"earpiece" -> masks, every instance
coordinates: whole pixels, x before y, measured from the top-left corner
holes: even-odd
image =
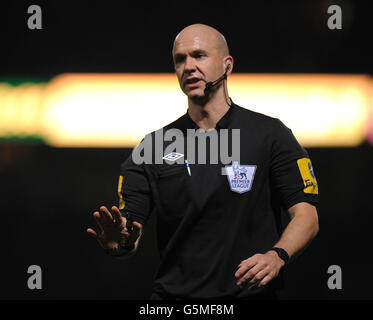
[[[229,68],[231,65],[230,61],[226,61],[225,65],[226,67],[224,74],[218,79],[214,81],[207,82],[205,87],[204,92],[205,96],[206,96],[211,88],[219,83],[224,80],[227,79],[227,75]]]
[[[226,66],[226,70],[229,70],[230,64],[230,62],[228,61],[226,61],[225,66]]]

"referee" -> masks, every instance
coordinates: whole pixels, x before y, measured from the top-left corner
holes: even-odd
[[[234,62],[224,37],[215,29],[206,25],[196,24],[185,28],[176,37],[172,51],[175,70],[181,88],[188,98],[188,110],[183,116],[162,129],[164,136],[169,132],[179,132],[183,143],[183,152],[169,152],[173,142],[164,137],[161,149],[162,153],[161,162],[155,151],[160,149],[154,132],[148,135],[121,166],[118,190],[120,200],[119,207],[113,206],[110,212],[104,205],[93,215],[100,228],[100,233],[88,228],[87,232],[99,241],[102,247],[111,255],[126,258],[136,253],[143,229],[153,211],[157,218],[157,241],[161,261],[154,278],[152,299],[276,299],[276,290],[282,287],[284,266],[303,250],[318,233],[318,217],[316,207],[318,203],[318,187],[313,168],[307,152],[297,141],[290,130],[280,120],[239,107],[229,97],[227,87],[227,77],[232,71]],[[207,143],[204,150],[187,142],[188,133],[198,129],[204,135],[215,132],[221,149],[225,142],[231,154],[236,144],[239,149],[239,159],[228,164],[212,157],[213,145]],[[134,155],[137,150],[150,147],[152,155],[151,161],[139,163]],[[281,216],[282,209],[289,214],[290,220],[286,227],[282,225]],[[239,141],[234,141],[234,130],[239,130]],[[228,140],[222,141],[222,132],[228,132]],[[196,161],[186,158],[194,153]]]

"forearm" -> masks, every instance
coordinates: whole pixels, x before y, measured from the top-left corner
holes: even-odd
[[[307,203],[299,203],[289,209],[289,214],[291,218],[290,222],[285,229],[279,241],[275,245],[275,247],[279,247],[285,249],[289,255],[290,259],[294,258],[298,254],[306,247],[317,234],[319,229],[318,224],[318,217],[317,212],[315,207]]]
[[[294,259],[295,256],[300,253],[315,236],[318,232],[318,218],[316,208],[310,204],[305,202],[301,202],[289,208],[289,213],[291,220],[281,236],[279,241],[273,247],[279,247],[285,250],[288,254],[290,259]],[[238,279],[237,284],[242,288],[246,286],[251,289],[263,286],[277,277],[280,270],[285,264],[282,258],[272,250],[270,250],[263,254],[256,254],[242,261],[238,266],[235,276]]]

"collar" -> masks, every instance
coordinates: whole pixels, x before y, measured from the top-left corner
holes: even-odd
[[[232,100],[231,98],[231,104],[228,110],[223,116],[217,123],[216,126],[216,130],[224,129],[228,129],[230,122],[231,124],[232,116],[236,107],[236,106]],[[184,116],[185,120],[185,129],[193,129],[198,130],[199,126],[191,119],[187,111]]]

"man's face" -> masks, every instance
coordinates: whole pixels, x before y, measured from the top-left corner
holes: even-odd
[[[190,99],[204,97],[204,91],[206,82],[213,81],[219,78],[224,72],[224,63],[222,57],[219,56],[218,50],[214,42],[213,37],[199,33],[188,33],[184,34],[181,34],[176,40],[174,45],[173,56],[175,71],[178,78],[181,89]]]

